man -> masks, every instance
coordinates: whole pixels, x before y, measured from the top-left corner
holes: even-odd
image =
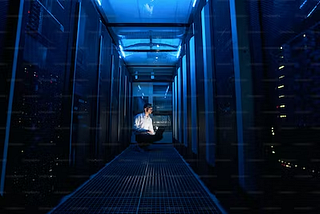
[[[153,127],[152,120],[150,116],[152,113],[153,109],[151,104],[147,102],[144,106],[144,112],[139,114],[135,116],[134,121],[133,129],[136,136],[136,140],[140,148],[145,149],[143,150],[148,150],[148,146],[153,142],[161,140],[163,137],[162,135],[164,131],[164,128],[159,128],[155,133]],[[141,151],[141,149],[138,150]]]

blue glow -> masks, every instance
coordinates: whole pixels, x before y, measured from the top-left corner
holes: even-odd
[[[121,44],[126,52],[130,51],[131,50],[141,50],[148,49],[151,47],[149,46],[155,47],[160,50],[166,50],[166,49],[170,50],[174,50],[178,47],[181,42],[181,39],[153,39],[152,37],[152,42],[150,42],[150,39],[121,39]]]
[[[124,50],[123,52],[123,48],[120,44],[119,46],[121,54],[123,57],[124,59],[126,56]]]
[[[162,1],[142,0],[139,1],[135,0],[109,0],[102,6],[106,6],[103,9],[110,23],[134,23],[141,22],[141,19],[151,23],[187,23],[191,12],[190,8],[194,0],[160,0]]]
[[[168,93],[169,87],[169,86],[169,84],[165,92],[165,99]],[[180,69],[180,68],[179,67],[179,69]]]
[[[179,58],[181,51],[181,45],[179,45],[178,52],[176,57]]]
[[[197,0],[194,0],[193,5],[193,7],[195,7]]]
[[[299,8],[302,9],[302,8],[306,3],[308,0],[305,0],[300,6]]]
[[[318,2],[315,6],[310,12],[307,16],[308,17],[311,15],[318,6],[320,2],[319,0]]]
[[[155,39],[151,40],[154,42],[152,43],[165,44],[174,46],[178,46],[181,40],[182,39],[176,38],[172,39]]]
[[[177,63],[177,59],[176,54],[177,56],[177,50],[173,52],[135,52],[125,51],[126,57],[126,63],[131,64],[138,64],[151,65],[155,65],[155,61],[157,64],[158,65],[166,65],[171,64],[173,65]],[[158,55],[158,60],[156,60],[156,58]]]
[[[122,44],[125,48],[126,47],[137,44],[142,43],[148,44],[150,41],[150,39],[121,39]]]
[[[102,1],[98,0],[97,1],[99,5],[100,6],[101,6],[101,2]]]

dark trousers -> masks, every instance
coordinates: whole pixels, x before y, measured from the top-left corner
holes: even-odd
[[[136,136],[136,140],[139,146],[139,147],[143,148],[148,146],[153,143],[162,139],[163,137],[163,131],[158,130],[155,135],[143,134],[137,134]]]

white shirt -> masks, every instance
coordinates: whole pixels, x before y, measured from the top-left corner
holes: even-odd
[[[146,132],[149,131],[152,133],[147,133],[153,135],[155,134],[154,131],[152,123],[152,120],[149,114],[147,117],[145,113],[141,113],[137,115],[136,115],[134,119],[134,123],[133,128],[135,132],[135,134],[147,134]]]

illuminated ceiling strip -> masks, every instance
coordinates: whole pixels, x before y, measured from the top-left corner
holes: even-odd
[[[179,58],[181,51],[181,46],[180,44],[177,55],[176,57]]]
[[[300,5],[299,9],[303,9],[302,8],[306,3],[308,0],[306,0]]]
[[[136,44],[125,46],[125,48],[137,47],[144,46],[155,46],[160,47],[160,45],[162,46],[166,46],[174,48],[178,48],[178,46],[174,45],[167,44],[163,43],[136,43]]]
[[[194,0],[193,5],[193,7],[195,7],[197,0]]]
[[[188,27],[191,25],[188,23],[106,23],[106,26],[109,27]]]
[[[129,49],[124,50],[127,52],[175,52],[178,50],[165,50],[151,49],[140,49],[142,50],[136,49],[131,50]]]
[[[318,6],[320,3],[320,1],[318,1],[318,2],[315,6],[310,12],[307,16],[308,17],[311,15]]]
[[[120,51],[123,57],[125,58],[126,56],[123,50],[123,47],[120,45],[119,44]]]

